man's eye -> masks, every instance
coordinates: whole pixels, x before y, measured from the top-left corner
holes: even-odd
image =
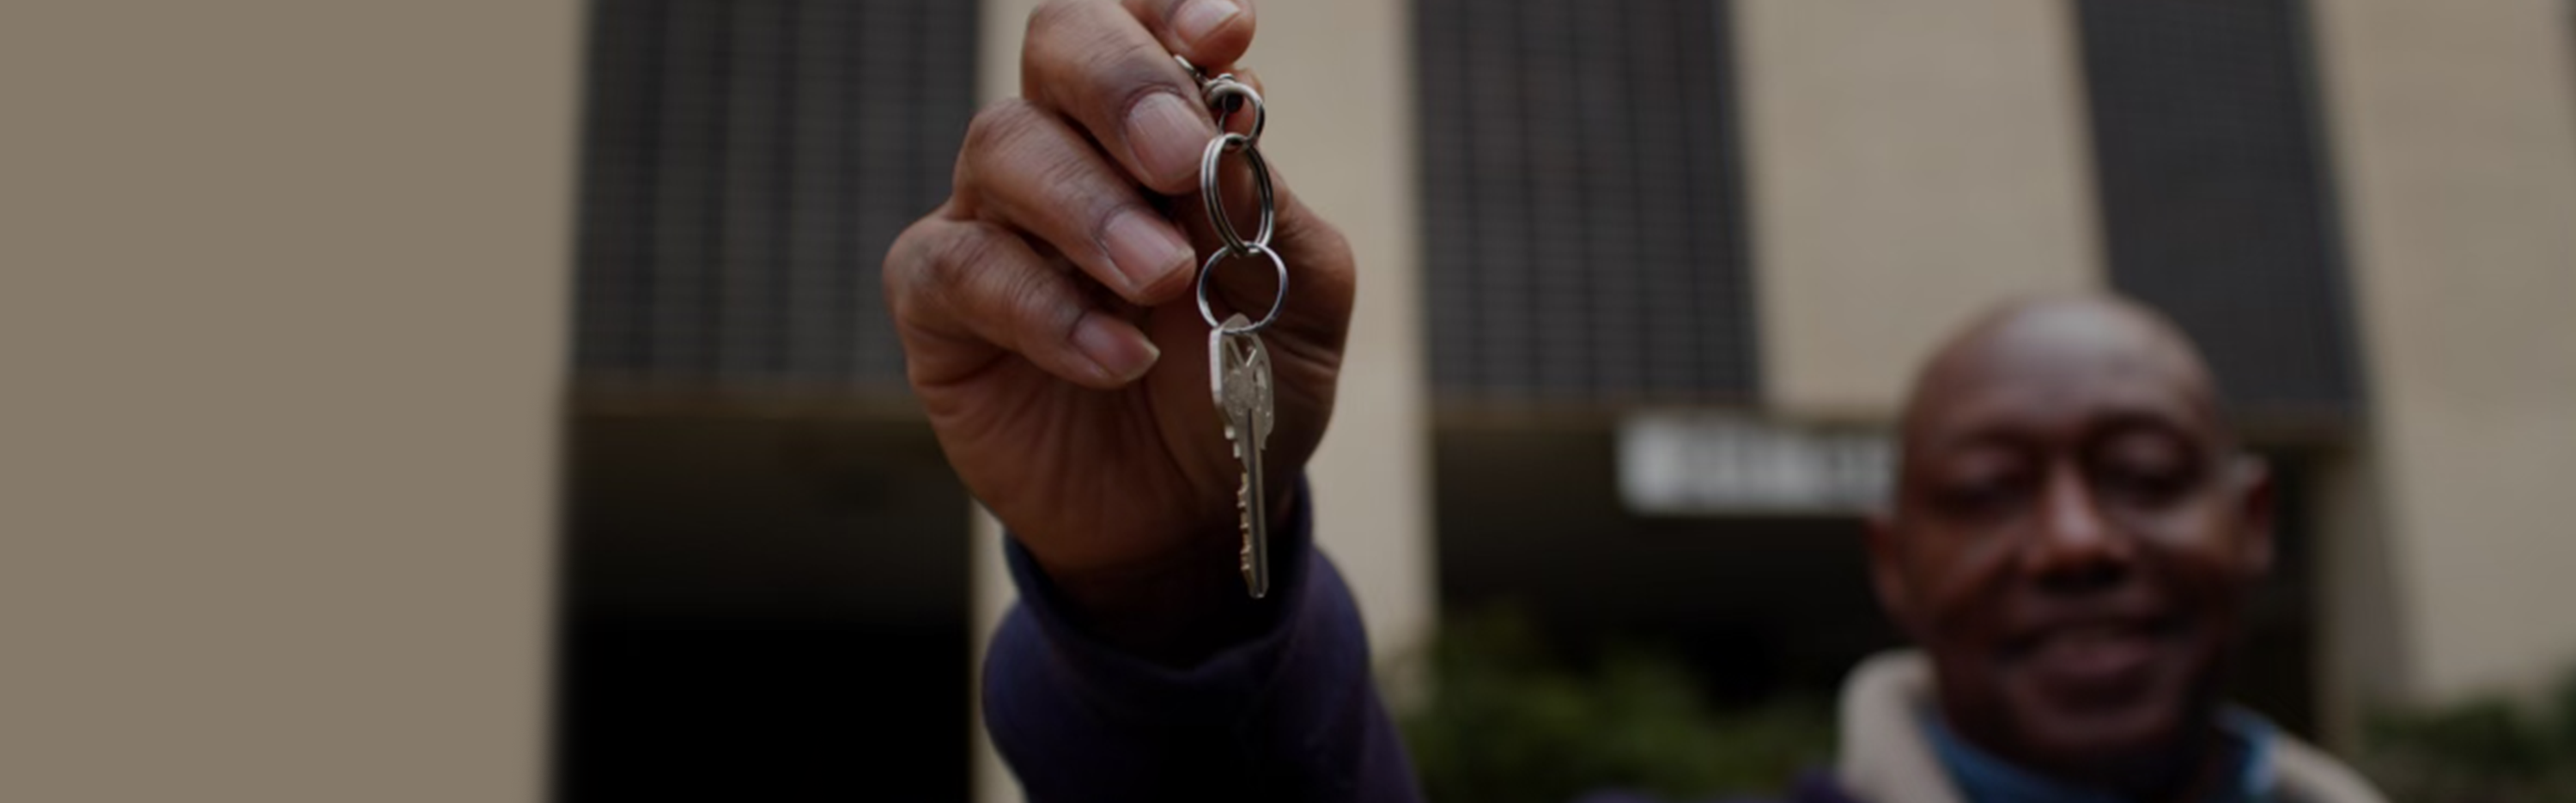
[[[2186,442],[2156,430],[2128,431],[2110,440],[2091,456],[2090,477],[2094,492],[2108,503],[2155,507],[2170,504],[2188,495],[2201,479],[2202,471],[2194,450]]]
[[[2139,504],[2160,505],[2177,500],[2190,490],[2194,479],[2193,472],[2183,468],[2166,466],[2128,466],[2115,465],[2105,467],[2098,472],[2096,480],[2099,493],[2108,498]]]
[[[1940,486],[1936,492],[1936,503],[1942,510],[1953,515],[1968,517],[1987,517],[2000,515],[2012,509],[2022,496],[2020,484],[2007,477],[1992,477],[1951,483]]]

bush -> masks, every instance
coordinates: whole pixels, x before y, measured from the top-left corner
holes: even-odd
[[[1422,708],[1399,721],[1429,800],[1487,803],[1564,803],[1591,791],[1623,788],[1678,800],[1784,787],[1797,772],[1831,758],[1833,722],[1825,704],[1809,700],[1783,701],[1720,715],[1710,707],[1687,665],[1665,654],[1631,647],[1609,649],[1589,672],[1577,672],[1549,655],[1527,619],[1502,612],[1448,622],[1431,651],[1431,697]]]
[[[2500,697],[2481,697],[2442,707],[2410,711],[2384,711],[2373,715],[2367,723],[2361,765],[2396,800],[2429,803],[2576,803],[2576,669],[2569,670],[2550,703],[2528,710]]]

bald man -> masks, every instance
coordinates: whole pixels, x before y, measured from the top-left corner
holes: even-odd
[[[1917,377],[1903,410],[1896,499],[1867,528],[1871,575],[1884,608],[1923,652],[1875,659],[1855,672],[1843,699],[1844,753],[1835,783],[1859,797],[1880,800],[2366,801],[2378,798],[2353,772],[2220,699],[2220,685],[2251,589],[2272,564],[2273,492],[2265,466],[2243,451],[2223,418],[2211,375],[2189,342],[2166,320],[2132,302],[2077,295],[2010,303],[1971,324],[1937,350]]]
[[[1355,283],[1349,246],[1280,181],[1277,249],[1296,272],[1280,321],[1268,331],[1279,407],[1271,439],[1275,588],[1265,600],[1247,600],[1236,569],[1235,466],[1205,392],[1206,329],[1186,295],[1195,254],[1215,248],[1213,232],[1161,216],[1159,199],[1193,198],[1198,153],[1216,130],[1172,54],[1226,70],[1252,41],[1254,13],[1236,0],[1057,0],[1032,15],[1023,55],[1021,96],[979,112],[962,147],[951,200],[903,232],[883,271],[911,382],[954,469],[1011,532],[1005,549],[1020,598],[990,647],[983,701],[993,739],[1035,801],[1415,800],[1419,795],[1400,743],[1371,684],[1365,638],[1346,587],[1313,545],[1301,470],[1328,421]],[[2248,592],[2271,563],[2271,482],[2225,427],[2207,371],[2186,341],[2154,314],[2115,299],[2063,298],[2008,305],[1943,345],[1905,404],[1898,499],[1869,528],[1870,569],[1883,604],[1922,652],[1878,657],[1855,671],[1843,699],[1843,755],[1834,770],[1800,781],[1792,796],[1805,801],[2280,801],[2376,803],[2378,797],[2349,771],[2219,699],[2218,687]],[[1216,293],[1230,302],[1268,298],[1226,273]]]

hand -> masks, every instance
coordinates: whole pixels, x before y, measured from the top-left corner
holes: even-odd
[[[1200,257],[1220,247],[1197,198],[1200,154],[1217,131],[1194,82],[1170,56],[1177,52],[1212,74],[1229,70],[1254,35],[1252,8],[1207,0],[1054,0],[1032,14],[1022,57],[1021,96],[984,108],[970,125],[949,201],[902,233],[888,253],[883,275],[912,383],[952,467],[1084,612],[1112,634],[1141,643],[1185,638],[1188,606],[1220,588],[1244,596],[1236,566],[1238,472],[1208,390],[1206,325],[1191,295]],[[1279,205],[1275,247],[1289,266],[1288,296],[1277,322],[1261,333],[1272,357],[1277,418],[1264,455],[1275,519],[1285,520],[1291,482],[1314,449],[1329,417],[1353,297],[1353,257],[1341,234],[1297,202],[1271,160]],[[1242,258],[1216,268],[1218,306],[1259,314],[1273,297],[1273,273],[1263,260]],[[1229,156],[1226,194],[1244,233],[1254,208],[1242,159]]]

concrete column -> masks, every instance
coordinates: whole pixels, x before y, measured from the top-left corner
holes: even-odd
[[[1431,631],[1436,601],[1430,519],[1428,398],[1419,281],[1408,5],[1384,0],[1305,0],[1259,4],[1256,42],[1244,62],[1263,78],[1271,116],[1262,147],[1283,182],[1349,236],[1360,270],[1359,296],[1332,426],[1308,471],[1316,500],[1319,541],[1349,579],[1379,657],[1414,646]],[[1020,41],[1035,0],[985,0],[978,94],[988,101],[1017,94]],[[996,553],[978,556],[978,625],[989,628],[1009,600]],[[978,799],[990,801],[1017,799],[1019,794],[993,758],[978,723]]]
[[[1431,537],[1428,377],[1420,271],[1409,4],[1384,0],[1299,0],[1259,4],[1259,34],[1245,63],[1261,73],[1272,114],[1263,149],[1304,202],[1341,228],[1354,249],[1359,273],[1358,299],[1331,428],[1308,470],[1317,503],[1318,540],[1349,580],[1370,633],[1371,647],[1382,660],[1427,638],[1436,616],[1435,568]]]
[[[1017,600],[1002,557],[1000,523],[980,504],[973,507],[969,526],[973,623],[972,715],[974,719],[971,750],[972,792],[977,803],[1014,803],[1025,799],[1025,794],[995,749],[984,724],[981,703],[982,668],[989,643],[1007,609]],[[1040,4],[1040,0],[981,0],[977,88],[979,105],[1017,95],[1020,75],[1020,48],[1029,14]]]
[[[2320,735],[2331,748],[2347,753],[2360,749],[2370,703],[2397,699],[2405,695],[2410,655],[2404,642],[2408,609],[2397,595],[2389,524],[2380,501],[2385,498],[2377,456],[2363,444],[2335,450],[2310,464],[2313,496],[2306,508],[2312,512],[2317,577],[2314,651],[2310,670],[2318,685],[2312,698],[2318,705]]]
[[[2371,450],[2399,612],[2394,622],[2352,623],[2344,639],[2395,638],[2406,657],[2405,689],[2417,697],[2446,697],[2484,688],[2529,688],[2576,659],[2576,617],[2567,616],[2566,571],[2576,564],[2576,540],[2565,532],[2569,479],[2576,476],[2576,282],[2576,87],[2567,6],[2553,0],[2450,4],[2381,0],[2318,0],[2313,4],[2331,137],[2349,226],[2349,263],[2369,383]]]
[[[1003,555],[1001,524],[979,504],[972,506],[969,528],[973,627],[972,667],[968,692],[972,697],[971,791],[978,803],[1011,803],[1025,799],[1025,795],[994,746],[985,728],[981,706],[981,692],[987,645],[1016,598]]]
[[[1734,3],[1756,288],[1759,296],[1766,402],[1791,415],[1884,419],[1893,413],[1909,374],[1935,341],[1971,313],[2009,295],[2096,286],[2102,277],[2081,71],[2069,5],[2055,0],[1987,0],[1934,4],[1740,0]]]
[[[544,797],[559,408],[566,362],[582,11],[572,2],[444,2],[357,7],[335,2],[253,0],[227,3],[23,4],[0,14],[9,133],[0,154],[0,331],[0,398],[0,698],[0,800],[533,801]]]

